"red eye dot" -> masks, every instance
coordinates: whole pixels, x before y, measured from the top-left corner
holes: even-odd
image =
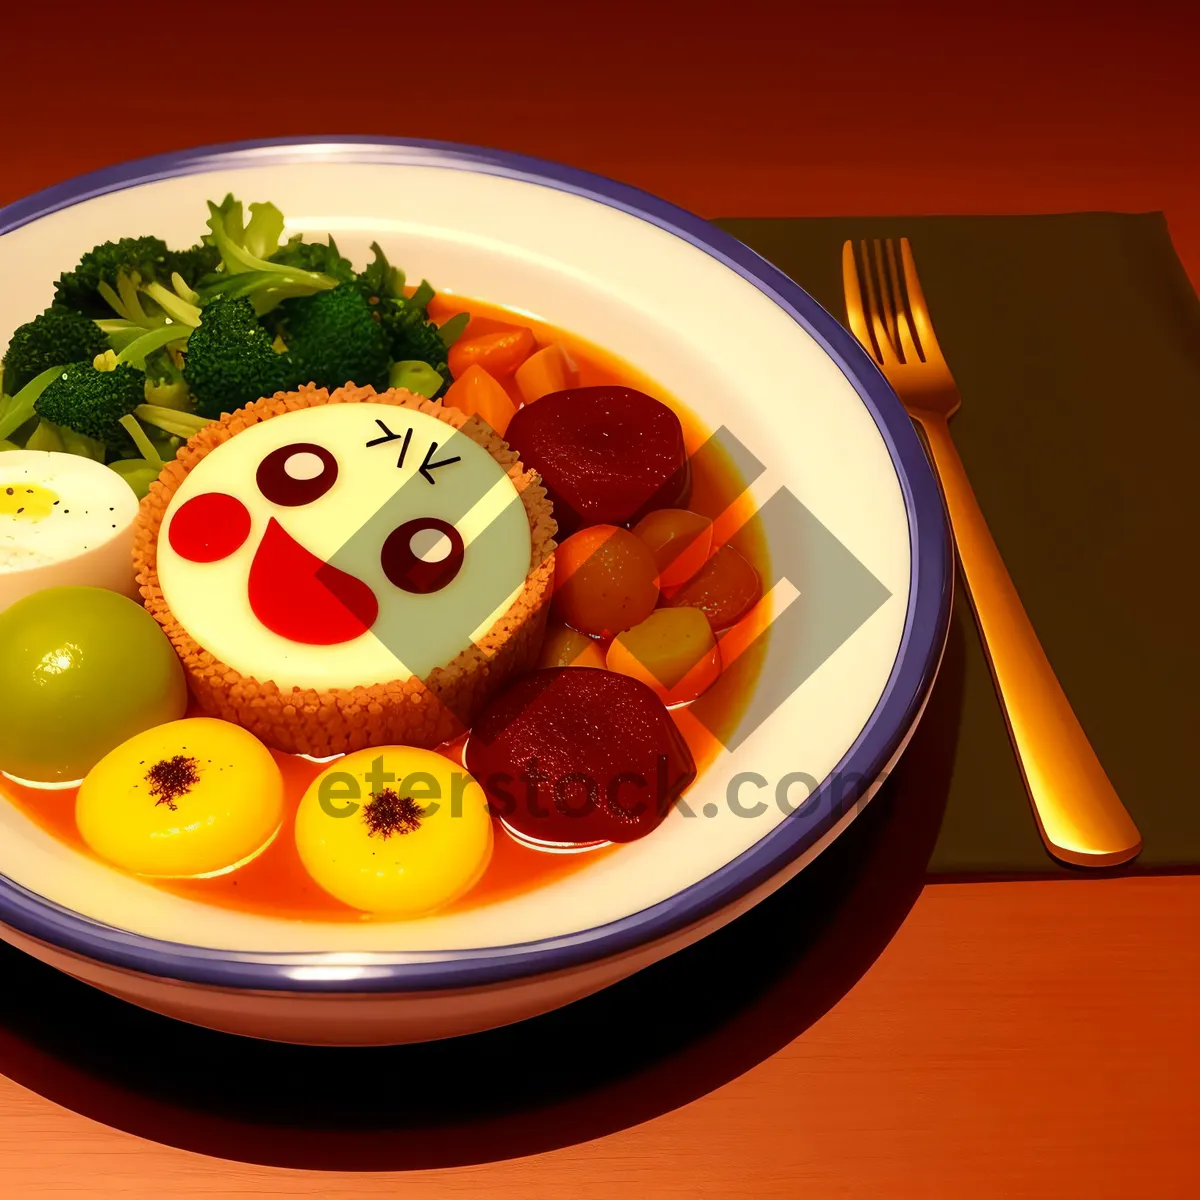
[[[205,563],[218,561],[232,554],[246,541],[251,529],[251,515],[241,501],[227,494],[214,492],[195,496],[185,502],[173,515],[168,532],[169,544],[179,556],[192,562]]]

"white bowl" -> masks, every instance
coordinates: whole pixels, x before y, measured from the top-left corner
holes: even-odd
[[[206,200],[232,191],[245,201],[272,200],[287,214],[288,232],[333,233],[343,253],[361,265],[374,239],[414,278],[427,277],[439,288],[518,309],[581,335],[635,364],[762,467],[749,490],[763,515],[776,576],[771,652],[753,702],[735,735],[655,833],[535,890],[485,905],[407,922],[298,922],[202,905],[109,868],[48,836],[11,804],[0,802],[0,935],[41,959],[134,1003],[210,1027],[279,1040],[326,1044],[382,1044],[463,1034],[532,1016],[595,991],[711,932],[781,885],[847,827],[906,744],[936,673],[948,625],[952,561],[938,488],[906,414],[874,366],[847,333],[792,281],[717,228],[652,196],[577,170],[503,153],[449,145],[373,139],[249,143],[162,156],[72,180],[0,210],[0,343],[51,300],[55,277],[100,240],[153,232],[182,247],[202,233]]]

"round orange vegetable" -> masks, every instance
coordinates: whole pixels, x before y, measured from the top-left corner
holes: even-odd
[[[458,340],[449,351],[448,362],[451,372],[456,379],[471,366],[480,366],[497,380],[512,373],[535,351],[536,343],[532,331],[524,326],[510,329]]]
[[[582,633],[608,638],[642,621],[653,611],[658,599],[657,566],[648,547],[627,530],[612,525],[597,525],[581,530],[564,541],[555,552],[555,587],[553,610],[556,616]]]
[[[642,622],[617,636],[610,646],[606,658],[607,669],[636,678],[651,687],[667,705],[678,704],[697,699],[719,676],[722,670],[720,651],[708,621],[700,610],[694,608],[658,609]]]
[[[516,370],[515,381],[525,403],[531,403],[546,395],[569,388],[576,382],[578,373],[574,363],[560,345],[553,343],[535,352]]]
[[[473,364],[461,374],[447,390],[442,403],[454,407],[469,415],[477,415],[502,437],[517,409],[504,387],[481,367]]]
[[[736,550],[728,544],[719,548],[697,575],[685,584],[667,600],[670,607],[693,607],[703,612],[716,632],[732,625],[748,611],[761,596],[761,582],[755,568]]]
[[[538,668],[563,667],[587,667],[604,669],[605,665],[604,647],[593,639],[565,625],[552,625],[546,633],[538,663]]]
[[[711,546],[713,525],[709,518],[683,509],[666,508],[653,511],[642,518],[633,529],[634,534],[650,548],[658,566],[660,587],[666,589],[680,586],[695,575],[706,563]]]

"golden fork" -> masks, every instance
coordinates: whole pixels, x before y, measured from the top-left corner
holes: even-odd
[[[988,528],[950,434],[948,421],[962,401],[935,335],[907,237],[900,239],[900,268],[893,239],[860,243],[860,263],[849,240],[843,247],[843,278],[850,329],[879,366],[924,436],[929,456],[940,480],[969,597],[1041,835],[1052,855],[1073,865],[1103,867],[1128,861],[1142,849],[1139,832],[1122,804],[1079,723],[1044,652]]]

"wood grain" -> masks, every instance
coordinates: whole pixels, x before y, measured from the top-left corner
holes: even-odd
[[[473,11],[471,5],[371,11],[314,14],[262,4],[243,12],[238,53],[196,53],[172,20],[145,21],[127,5],[121,23],[137,35],[137,81],[96,48],[112,44],[91,20],[32,5],[6,18],[0,203],[108,162],[205,142],[269,135],[362,132],[468,140],[565,160],[639,185],[709,216],[1163,209],[1192,282],[1200,282],[1200,91],[1194,85],[1195,14],[1187,5],[1151,0],[1131,14],[1020,0],[984,16],[969,5],[906,5],[903,28],[892,5],[825,6],[783,22],[764,2],[651,7],[610,0],[601,16],[592,5]],[[740,1074],[649,1120],[539,1154],[430,1171],[314,1171],[250,1165],[150,1141],[73,1111],[87,1081],[52,1086],[52,1067],[6,1046],[27,1087],[0,1076],[0,1190],[9,1196],[318,1196],[657,1197],[1192,1195],[1200,1066],[1196,1011],[1200,990],[1200,877],[927,887],[873,966],[824,1015]],[[123,1098],[101,1091],[120,1127]],[[283,66],[261,77],[258,53]],[[902,102],[892,81],[900,72],[910,81]],[[204,28],[199,11],[186,19],[197,37]],[[872,903],[869,878],[855,895]]]
[[[797,1195],[1059,1195],[1184,1197],[1194,1182],[1195,1098],[1200,1088],[1200,1039],[1194,1014],[1200,989],[1200,878],[935,885],[926,889],[897,936],[851,992],[801,1037],[721,1089],[645,1124],[591,1142],[536,1156],[438,1172],[326,1173],[249,1166],[181,1151],[109,1129],[0,1079],[0,1176],[14,1195],[190,1196],[260,1194],[300,1196],[423,1196],[602,1197],[626,1186],[647,1197],[793,1197]]]

